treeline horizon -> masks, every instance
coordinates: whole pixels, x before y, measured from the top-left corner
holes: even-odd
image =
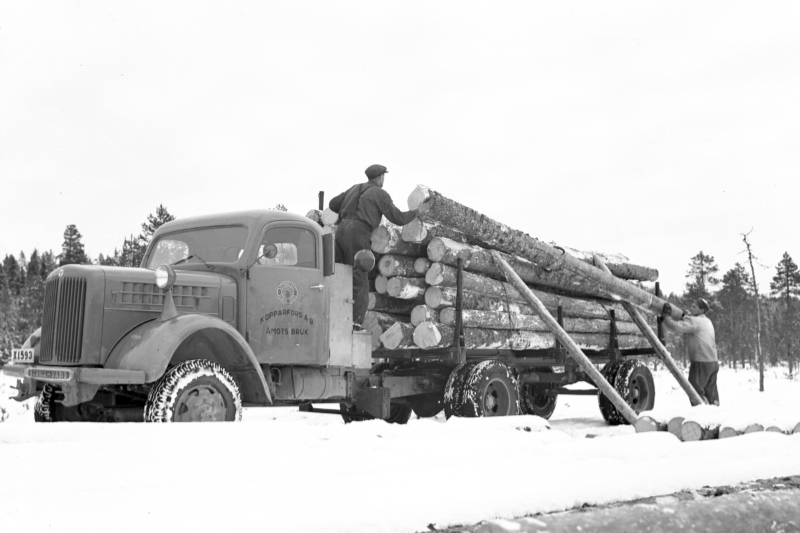
[[[744,265],[737,263],[720,278],[714,257],[701,251],[689,260],[684,291],[680,294],[671,294],[665,299],[685,310],[699,298],[707,299],[711,308],[708,315],[715,327],[718,353],[721,363],[734,368],[757,365],[758,343],[766,365],[788,364],[789,377],[794,374],[797,360],[799,315],[800,271],[788,252],[784,252],[770,280],[755,280]],[[55,268],[69,264],[89,264],[113,266],[138,267],[155,230],[163,224],[176,218],[162,205],[141,224],[141,232],[123,239],[121,247],[106,255],[101,253],[92,260],[86,255],[78,228],[71,224],[65,228],[61,253],[57,256],[51,251],[39,252],[36,248],[27,256],[21,251],[18,257],[6,254],[0,269],[0,361],[7,360],[13,348],[20,347],[29,334],[41,326],[45,279]],[[685,347],[681,336],[665,328],[667,347],[675,358],[686,364]],[[757,285],[770,288],[768,294],[756,290]],[[275,209],[286,210],[280,203]]]

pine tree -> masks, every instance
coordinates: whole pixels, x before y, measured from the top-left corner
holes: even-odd
[[[34,249],[31,255],[26,271],[26,286],[30,286],[33,285],[35,280],[41,279],[40,276],[41,262],[39,258],[38,250]]]
[[[82,236],[74,224],[68,225],[64,232],[64,241],[62,245],[62,253],[58,257],[59,261],[58,265],[62,266],[70,264],[86,264],[90,263],[85,253],[83,244],[81,243]]]
[[[40,267],[40,278],[45,281],[48,276],[56,267],[56,259],[52,251],[43,252],[41,256]]]
[[[11,296],[19,296],[24,286],[24,273],[21,271],[18,260],[12,255],[6,255],[3,261],[3,268],[5,272],[6,285]]]
[[[719,284],[719,279],[714,276],[720,270],[716,264],[713,256],[707,255],[701,251],[691,259],[690,264],[686,276],[689,280],[686,286],[685,297],[692,301],[702,297],[711,303],[712,295],[711,291],[715,286]]]
[[[776,273],[770,284],[771,295],[779,297],[783,305],[782,312],[783,318],[780,330],[779,336],[785,345],[790,377],[793,373],[793,358],[792,347],[797,345],[796,341],[798,320],[795,299],[800,293],[800,271],[788,253],[784,252],[783,256],[776,268]]]
[[[738,263],[723,276],[722,287],[716,295],[719,309],[715,326],[718,344],[723,356],[728,358],[735,368],[738,360],[744,367],[744,354],[753,354],[752,337],[752,327],[753,317],[751,301],[747,289],[751,282],[745,267]]]

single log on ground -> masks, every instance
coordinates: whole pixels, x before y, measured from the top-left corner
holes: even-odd
[[[399,276],[408,277],[424,277],[424,273],[421,274],[415,270],[415,258],[392,254],[386,254],[381,257],[378,263],[378,267],[380,274],[389,277]]]
[[[555,335],[550,332],[543,332],[512,330],[501,330],[481,328],[464,328],[465,344],[466,349],[493,349],[530,350],[552,348],[555,342]],[[414,337],[415,344],[420,348],[427,349],[449,347],[453,345],[454,333],[454,327],[430,322],[425,322],[416,326]],[[608,336],[603,334],[575,333],[569,335],[580,348],[598,350],[608,348]],[[646,346],[646,340],[641,336],[621,335],[617,337],[621,349],[640,348]]]
[[[430,260],[424,257],[420,257],[414,260],[414,270],[418,273],[424,276],[426,274],[432,263]]]
[[[520,231],[511,228],[454,201],[421,184],[409,195],[409,206],[413,209],[426,200],[430,202],[430,209],[423,215],[423,220],[435,220],[481,240],[497,250],[524,258],[535,263],[544,270],[556,271],[561,269],[571,271],[571,277],[582,278],[587,287],[596,286],[619,299],[626,300],[656,315],[667,312],[678,321],[682,316],[682,311],[670,305],[664,300],[642,289],[608,274],[599,269],[569,255],[564,251],[551,246]]]
[[[409,243],[402,240],[400,235],[401,231],[400,227],[392,224],[383,224],[374,229],[371,234],[371,247],[372,251],[383,254],[394,254],[412,257],[426,257],[425,245],[417,243]]]
[[[435,263],[440,263],[456,268],[458,259],[463,259],[465,270],[492,278],[505,279],[503,273],[494,261],[489,251],[481,247],[467,245],[443,238],[435,238],[428,244],[427,253],[428,258]],[[596,284],[588,283],[566,270],[547,271],[524,259],[506,254],[502,254],[503,259],[508,263],[525,283],[560,289],[566,291],[600,297],[609,297],[609,293],[597,287]]]
[[[383,275],[379,275],[374,279],[375,292],[382,294],[387,294],[387,287],[389,278]]]
[[[682,439],[681,430],[682,425],[684,421],[685,417],[681,416],[677,416],[669,420],[667,428],[669,432],[677,437],[677,438]]]
[[[439,322],[439,311],[430,307],[430,306],[424,304],[418,305],[413,308],[410,315],[410,321],[412,325],[416,326],[423,322]]]
[[[772,432],[784,434],[787,434],[786,431],[781,428],[777,426],[770,426],[765,429],[765,432]]]
[[[749,425],[748,425],[744,431],[744,434],[755,433],[756,433],[764,431],[764,426],[758,423],[754,423]]]
[[[406,317],[373,311],[367,311],[362,327],[372,334],[372,346],[373,350],[380,347],[380,336],[395,323],[399,322],[408,323],[408,317]]]
[[[368,309],[375,311],[399,315],[408,316],[416,305],[420,305],[423,300],[409,300],[394,298],[386,294],[382,294],[375,292],[370,292],[369,297]]]
[[[393,277],[388,279],[387,286],[387,293],[393,297],[403,299],[416,299],[423,298],[427,287],[424,278]]]
[[[639,416],[634,426],[636,433],[650,432],[655,431],[667,431],[667,424],[658,421],[652,417],[648,416]]]
[[[794,428],[792,433],[795,434],[800,434],[800,423],[798,423]]]
[[[324,225],[328,226],[337,224],[339,219],[339,214],[333,211],[329,208],[325,208],[327,209],[323,210],[321,219],[323,224]]]
[[[441,224],[424,222],[417,217],[416,219],[402,227],[401,233],[401,237],[404,241],[427,245],[435,238],[440,237],[467,244],[485,246],[486,244],[479,240],[463,233],[453,228]]]
[[[380,336],[380,340],[384,348],[388,350],[409,349],[418,349],[413,340],[413,335],[415,328],[413,325],[399,322],[397,322],[390,327]]]
[[[597,300],[586,300],[555,295],[542,291],[532,289],[534,293],[552,313],[561,304],[563,313],[575,316],[581,316],[589,318],[602,318],[608,316],[607,309],[614,309],[617,321],[632,321],[625,310],[617,303],[608,302],[600,304]],[[521,294],[510,284],[481,275],[464,271],[462,275],[462,287],[465,292],[473,292],[496,298],[517,302],[525,302]],[[457,269],[441,263],[433,263],[427,271],[425,278],[428,285],[442,287],[456,287],[457,281]],[[436,306],[426,299],[426,303],[432,307]],[[605,310],[600,311],[603,306]]]
[[[531,331],[550,331],[542,319],[534,315],[462,309],[463,327],[471,327],[495,329],[513,329]],[[563,329],[569,333],[600,333],[609,334],[611,330],[611,321],[606,319],[563,318]],[[456,311],[454,307],[442,308],[439,315],[439,322],[446,325],[455,325]],[[617,322],[617,330],[619,334],[639,334],[639,329],[635,324],[627,322]]]
[[[685,420],[681,427],[681,440],[685,442],[704,440],[710,440],[717,439],[719,434],[719,425],[712,425],[714,424],[705,425],[693,420]]]
[[[719,439],[729,438],[732,437],[737,436],[742,434],[742,431],[730,426],[721,425],[719,432]]]

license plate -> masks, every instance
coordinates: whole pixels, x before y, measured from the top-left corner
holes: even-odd
[[[24,376],[29,378],[38,379],[44,381],[55,382],[72,381],[74,375],[72,370],[46,367],[34,367],[30,368],[26,368],[24,372]]]
[[[30,364],[34,363],[34,350],[29,348],[29,349],[22,348],[20,349],[12,349],[12,353],[11,362],[19,364]]]

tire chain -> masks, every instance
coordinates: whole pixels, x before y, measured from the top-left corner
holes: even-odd
[[[610,400],[602,392],[598,392],[598,398],[599,408],[604,419],[611,425],[620,425],[624,419]],[[605,365],[601,373],[605,379],[609,382],[610,386],[616,390],[616,385],[618,370],[621,364],[620,362],[612,362]]]
[[[477,386],[487,373],[491,371],[492,367],[496,366],[502,369],[510,382],[510,388],[509,392],[513,397],[515,405],[512,408],[512,416],[520,413],[518,386],[517,381],[512,370],[506,365],[495,360],[487,360],[474,365],[464,381],[464,386],[462,387],[461,416],[468,417],[477,417],[481,416],[479,410],[480,398],[476,398]]]
[[[236,415],[234,420],[241,421],[242,412],[240,391],[235,381],[227,371],[217,363],[202,359],[183,361],[165,373],[154,385],[149,392],[144,411],[144,422],[170,422],[172,411],[171,405],[176,400],[175,395],[180,390],[178,386],[182,379],[193,373],[197,373],[198,377],[203,376],[209,376],[214,377],[227,386],[234,399]]]

